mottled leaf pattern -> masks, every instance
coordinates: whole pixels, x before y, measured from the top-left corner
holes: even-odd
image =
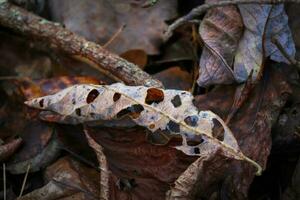
[[[25,103],[33,107],[52,111],[65,117],[74,119],[73,123],[80,123],[99,120],[108,120],[130,116],[135,123],[148,128],[152,132],[159,130],[167,130],[172,134],[181,135],[182,139],[182,145],[175,147],[188,155],[194,155],[196,156],[209,154],[217,149],[222,149],[222,152],[228,157],[240,160],[245,160],[255,165],[258,169],[258,174],[262,171],[259,165],[244,155],[240,150],[236,140],[231,132],[222,119],[210,111],[199,111],[193,104],[193,97],[191,93],[185,91],[175,90],[165,90],[140,86],[127,86],[120,83],[110,85],[87,85],[89,84],[75,85],[65,89],[55,94],[30,100]],[[216,139],[213,135],[213,128],[216,122],[220,123],[224,130],[223,138]],[[188,144],[189,141],[198,143],[193,145]]]
[[[213,84],[217,84],[224,83],[226,84],[234,82],[235,80],[234,74],[232,68],[235,53],[238,46],[239,39],[241,38],[243,29],[243,25],[241,17],[236,7],[234,6],[227,6],[225,7],[215,8],[208,11],[203,20],[200,26],[199,31],[201,37],[204,43],[204,47],[202,53],[200,61],[200,75],[197,82],[201,86],[205,87]]]
[[[273,43],[274,39],[277,39],[279,43],[283,46],[286,52],[293,57],[295,54],[295,48],[290,30],[288,26],[288,20],[283,5],[274,5],[254,4],[249,5],[239,5],[240,12],[242,16],[244,24],[246,28],[243,36],[239,44],[238,51],[235,58],[234,69],[238,82],[242,82],[246,80],[252,71],[253,72],[252,77],[255,80],[259,76],[264,64],[264,59],[269,56],[274,60],[280,62],[289,62],[284,57],[275,44]]]

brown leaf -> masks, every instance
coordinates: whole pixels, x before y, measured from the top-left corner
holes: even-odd
[[[14,139],[5,144],[0,145],[0,161],[2,162],[8,158],[15,153],[16,150],[18,149],[22,142],[22,139],[20,138],[16,138],[18,139]]]
[[[73,160],[69,157],[63,157],[47,168],[44,175],[45,181],[48,182],[46,185],[41,188],[35,190],[19,198],[20,200],[35,199],[42,199],[46,200],[57,199],[67,199],[67,198],[80,200],[81,199],[98,199],[99,195],[99,187],[100,187],[98,183],[99,173],[95,170],[84,165],[77,161]]]
[[[246,155],[256,160],[258,160],[261,165],[265,167],[271,148],[271,128],[287,99],[288,95],[291,91],[285,77],[286,76],[280,68],[279,69],[270,65],[263,80],[255,88],[252,94],[248,100],[241,108],[232,120],[229,126],[236,134],[235,136],[241,148]],[[226,173],[226,180],[221,181],[222,187],[229,199],[246,199],[250,184],[254,177],[250,168],[242,163],[235,163],[233,168],[229,169]],[[201,109],[210,109],[224,117],[229,111],[232,105],[227,102],[232,102],[235,92],[232,87],[226,86],[228,87],[220,87],[213,92],[200,96],[196,98],[197,104]],[[212,193],[218,191],[215,189],[211,193],[209,187],[200,187],[198,191],[198,197],[209,198]],[[208,182],[204,183],[199,178],[199,183],[206,185],[210,185],[212,184],[211,180],[215,180],[217,171],[222,170],[220,169],[214,172],[210,173],[207,178]],[[209,100],[210,98],[215,100]]]
[[[192,88],[193,81],[192,79],[192,75],[179,67],[174,67],[167,69],[156,74],[153,77],[161,81],[165,87],[165,88],[172,89],[184,90],[189,91],[190,88]]]
[[[62,77],[58,77],[47,79],[37,79],[33,80],[28,78],[21,80],[16,81],[16,83],[27,100],[28,99],[34,98],[39,96],[53,94],[72,85],[79,84],[98,84],[102,82],[95,79],[96,78],[80,76],[75,77],[69,76],[60,76]]]
[[[154,6],[147,8],[142,8],[146,0],[139,1],[129,0],[113,0],[109,1],[103,0],[88,0],[84,1],[78,0],[65,0],[63,1],[57,0],[50,3],[50,12],[53,20],[65,24],[67,28],[79,34],[84,36],[88,39],[104,45],[122,26],[126,26],[115,38],[109,45],[108,49],[118,54],[131,49],[142,49],[149,54],[155,54],[159,53],[159,47],[162,43],[163,32],[167,26],[165,22],[166,20],[174,18],[176,14],[177,1],[161,0]]]
[[[120,56],[128,61],[133,63],[137,65],[142,69],[144,69],[147,63],[148,59],[148,57],[145,51],[140,49],[132,49],[120,54]]]
[[[141,128],[128,128],[124,129],[118,128],[109,128],[95,127],[93,128],[89,128],[89,133],[92,138],[104,148],[105,155],[106,155],[111,172],[110,183],[110,199],[143,199],[147,200],[154,199],[165,199],[165,194],[169,187],[177,178],[196,157],[188,157],[170,146],[156,146],[147,142],[145,129]],[[172,142],[172,146],[178,145],[179,142]]]
[[[12,173],[15,174],[25,173],[27,169],[28,165],[30,165],[30,172],[34,172],[39,170],[45,167],[50,163],[57,157],[60,150],[59,145],[52,128],[45,124],[40,122],[33,121],[28,123],[23,131],[20,135],[23,141],[22,149],[21,147],[16,155],[9,160],[7,169]]]
[[[225,7],[215,8],[208,11],[203,20],[200,26],[199,31],[201,37],[204,43],[204,46],[200,60],[200,75],[197,82],[200,86],[205,87],[209,86],[213,84],[226,84],[231,83],[235,81],[235,77],[232,68],[233,63],[235,54],[238,46],[238,43],[242,35],[243,25],[241,17],[236,7],[237,6],[227,6]]]

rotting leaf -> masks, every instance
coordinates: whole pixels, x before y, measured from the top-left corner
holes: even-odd
[[[197,156],[209,154],[217,149],[222,149],[225,156],[239,160],[244,160],[249,162],[257,167],[257,174],[261,174],[261,167],[255,162],[244,155],[240,150],[236,140],[231,132],[220,117],[210,111],[199,111],[193,104],[193,97],[191,93],[185,91],[175,90],[165,90],[154,88],[150,88],[142,86],[127,86],[120,83],[109,85],[76,85],[65,89],[53,95],[38,98],[25,102],[28,105],[36,108],[50,110],[64,116],[72,117],[79,123],[100,120],[109,120],[113,119],[124,109],[131,113],[136,113],[135,109],[130,107],[134,105],[138,105],[143,108],[139,115],[131,118],[139,125],[149,128],[151,124],[155,124],[155,127],[151,126],[151,131],[162,130],[169,130],[171,134],[182,136],[182,145],[175,148],[182,151],[186,154]],[[213,137],[212,132],[214,125],[213,120],[215,119],[224,127],[224,140],[219,140]],[[85,103],[89,92],[94,89],[98,90],[99,96],[90,104]],[[196,126],[192,127],[183,121],[189,116],[197,116],[198,120]],[[175,109],[171,101],[177,94],[181,100],[181,105]],[[197,145],[191,146],[186,142],[195,140],[196,136],[200,136],[203,141]],[[152,99],[151,104],[146,101],[150,91],[152,91],[158,99]],[[116,93],[120,93],[121,97],[118,101],[114,102],[112,97]],[[45,106],[42,108],[38,102],[43,98]],[[72,104],[72,98],[76,98],[76,105]],[[80,117],[77,110],[80,109]],[[96,115],[89,114],[94,112]],[[163,94],[163,99],[160,95]]]
[[[266,57],[270,56],[271,59],[278,62],[284,62],[289,64],[288,60],[284,56],[275,44],[274,40],[278,41],[284,49],[291,57],[295,57],[295,46],[293,41],[291,32],[288,25],[288,18],[284,10],[284,5],[248,4],[250,5],[239,5],[240,12],[242,16],[245,28],[244,34],[240,41],[235,60],[234,67],[234,71],[238,82],[244,82],[253,70],[252,79],[255,80],[261,75],[261,71],[264,65],[264,61]]]
[[[60,150],[59,146],[59,142],[56,135],[51,127],[44,123],[40,121],[32,121],[34,122],[29,122],[23,131],[24,131],[20,136],[22,137],[24,144],[19,150],[17,154],[8,161],[7,169],[13,174],[18,174],[25,173],[27,169],[28,165],[30,165],[30,172],[35,172],[45,167],[54,160],[56,159],[59,154]]]
[[[18,149],[22,142],[22,139],[21,138],[17,138],[12,140],[6,144],[0,145],[0,161],[3,161],[8,158]]]
[[[238,43],[242,35],[243,25],[241,17],[236,7],[237,6],[227,6],[225,7],[215,8],[208,11],[203,20],[199,28],[199,32],[202,39],[204,43],[204,46],[200,60],[199,67],[200,65],[200,75],[197,81],[200,86],[205,87],[209,86],[213,84],[219,84],[221,83],[226,84],[231,83],[235,81],[235,77],[233,72],[232,67],[234,60],[234,56],[238,47]]]
[[[86,166],[77,161],[74,160],[69,157],[62,157],[54,163],[52,165],[48,166],[45,172],[44,177],[48,183],[42,187],[35,190],[21,197],[20,200],[35,199],[44,199],[48,200],[55,199],[64,199],[68,197],[71,199],[85,199],[94,200],[98,199],[99,195],[99,187],[98,180],[99,174],[96,170]],[[71,198],[75,195],[80,195],[78,198]]]

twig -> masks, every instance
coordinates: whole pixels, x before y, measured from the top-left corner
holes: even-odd
[[[193,9],[186,15],[178,19],[173,23],[169,26],[164,36],[164,39],[167,40],[171,37],[173,33],[177,28],[185,23],[190,21],[205,13],[208,10],[213,8],[231,5],[242,4],[254,4],[252,3],[261,4],[271,4],[290,3],[300,3],[300,0],[228,0],[224,1],[219,1],[211,3],[207,3],[199,6]]]
[[[84,129],[84,132],[87,139],[90,147],[94,150],[97,156],[98,161],[100,166],[100,199],[108,200],[109,198],[109,183],[110,171],[108,167],[108,163],[105,155],[103,152],[103,147],[94,140],[88,133],[87,129]]]
[[[3,196],[4,194],[3,199],[6,200],[6,166],[4,162],[3,164]]]
[[[126,26],[124,23],[117,31],[115,34],[114,32],[114,34],[103,46],[103,48],[107,48],[120,34],[124,29]]]
[[[140,69],[137,65],[133,64],[106,50],[96,43],[88,41],[84,38],[66,29],[58,23],[51,22],[29,12],[19,7],[9,3],[4,0],[0,0],[0,25],[11,29],[32,39],[44,41],[51,48],[57,49],[71,56],[79,56],[87,59],[97,64],[98,66],[107,71],[119,79],[123,80],[126,84],[133,85],[141,85],[157,87],[162,87],[161,82],[152,78],[150,75]]]
[[[30,166],[31,168],[30,163],[27,167],[26,173],[22,184],[21,190],[19,196],[19,198],[22,196],[26,183],[30,168]]]

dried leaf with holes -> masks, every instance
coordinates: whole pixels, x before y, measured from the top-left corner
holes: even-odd
[[[140,86],[127,86],[120,83],[109,85],[90,85],[86,84],[76,85],[65,89],[55,94],[38,98],[25,102],[29,106],[54,112],[66,118],[72,118],[74,123],[80,123],[101,120],[110,120],[126,116],[130,116],[135,123],[148,128],[152,132],[159,130],[167,130],[172,134],[182,136],[182,145],[175,147],[188,155],[198,156],[209,154],[217,149],[222,149],[223,154],[230,158],[249,162],[257,167],[257,174],[261,174],[261,167],[254,161],[244,155],[240,150],[236,140],[231,132],[220,117],[210,111],[199,111],[193,104],[193,96],[189,92],[178,90],[165,90]],[[224,132],[222,139],[213,137],[213,129],[216,122],[222,125]],[[187,144],[192,141],[193,145]]]

